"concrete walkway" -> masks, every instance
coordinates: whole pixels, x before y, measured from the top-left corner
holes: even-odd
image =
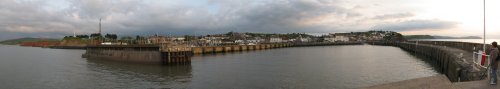
[[[461,82],[451,83],[447,78],[445,75],[436,75],[434,76],[426,77],[401,81],[379,85],[362,88],[363,89],[500,89],[500,84],[494,85],[490,85],[488,81],[488,79],[484,80],[477,81]]]
[[[486,79],[484,80],[477,81],[463,82],[459,82],[452,84],[462,89],[500,89],[500,85],[499,84],[495,85],[490,85],[488,80],[490,79]]]
[[[480,73],[485,70],[477,66],[473,66],[472,52],[456,48],[437,45],[429,44],[417,44],[423,46],[427,46],[440,49],[446,50],[446,52],[450,52],[452,55],[449,56],[457,56],[458,58],[454,60],[461,66],[462,70],[467,72],[465,77],[463,74],[461,77],[463,79],[467,78],[467,80],[473,80],[466,82],[457,82],[453,83],[444,75],[437,75],[428,77],[420,78],[413,79],[390,83],[379,85],[372,86],[363,88],[364,89],[500,89],[500,85],[489,85],[488,80],[490,79],[485,79],[481,80],[479,79]],[[447,74],[453,78],[458,78],[454,72],[450,72],[445,70],[444,73]],[[418,49],[415,51],[420,51],[423,49]]]
[[[421,78],[407,80],[396,82],[385,84],[379,85],[363,88],[361,89],[460,89],[452,84],[445,75],[437,75],[433,76]]]

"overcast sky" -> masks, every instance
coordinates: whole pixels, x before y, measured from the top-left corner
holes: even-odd
[[[483,23],[483,5],[482,0],[0,0],[0,40],[30,36],[31,37],[39,37],[58,38],[67,35],[72,35],[74,31],[78,34],[85,34],[96,33],[98,29],[99,18],[102,18],[103,33],[114,33],[120,35],[147,35],[151,34],[194,35],[201,35],[226,32],[230,31],[241,32],[297,33],[326,33],[360,31],[377,30],[387,30],[400,32],[407,35],[418,34],[453,36],[482,36]],[[489,37],[500,37],[500,25],[499,0],[487,0],[487,29]]]

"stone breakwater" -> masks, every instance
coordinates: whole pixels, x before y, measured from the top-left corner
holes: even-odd
[[[336,43],[328,42],[318,42],[316,43],[280,43],[268,44],[248,45],[236,45],[216,46],[208,46],[196,47],[192,47],[193,54],[206,54],[225,53],[232,52],[247,51],[260,50],[271,49],[280,48],[295,47],[314,46],[320,46],[339,45],[360,45],[363,43],[361,42],[334,42]]]
[[[111,60],[115,61],[135,63],[148,64],[163,64],[167,65],[178,64],[189,64],[191,61],[190,57],[194,54],[209,54],[224,53],[244,51],[263,50],[267,49],[282,48],[290,47],[313,46],[340,45],[359,45],[363,43],[359,42],[338,42],[332,43],[330,42],[326,43],[320,42],[322,43],[279,43],[269,44],[247,45],[237,45],[215,46],[192,47],[180,46],[177,47],[165,45],[104,45],[86,46],[86,53],[83,54],[82,57],[92,59],[107,60]]]
[[[448,79],[453,82],[471,81],[484,79],[480,76],[484,75],[484,69],[473,65],[473,61],[472,56],[473,48],[478,49],[482,49],[482,44],[462,42],[455,42],[433,41],[417,42],[411,41],[413,42],[367,42],[367,43],[376,45],[380,45],[400,47],[402,49],[408,51],[424,58],[424,60],[430,63],[435,67],[437,71],[442,73],[447,76]]]

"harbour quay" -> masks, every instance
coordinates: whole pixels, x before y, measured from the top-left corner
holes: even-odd
[[[115,61],[132,63],[149,64],[175,65],[176,64],[189,64],[191,61],[191,57],[196,54],[209,54],[224,53],[246,51],[251,51],[271,49],[280,48],[292,47],[315,46],[340,45],[361,45],[363,42],[335,42],[337,43],[329,42],[312,42],[310,43],[271,43],[267,44],[245,45],[235,45],[213,46],[209,46],[191,47],[183,45],[156,44],[142,45],[91,45],[86,47],[86,52],[81,56],[84,58]]]
[[[92,46],[87,46],[86,51],[82,56],[82,57],[90,59],[95,59],[110,60],[115,61],[132,63],[149,64],[163,64],[167,65],[184,64],[189,64],[191,60],[189,58],[193,55],[190,47],[182,46],[158,45],[94,45]]]

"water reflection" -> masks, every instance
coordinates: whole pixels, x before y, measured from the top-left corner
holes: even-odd
[[[428,64],[420,60],[397,47],[385,46],[359,45],[353,45],[351,46],[327,46],[305,47],[298,47],[279,49],[267,50],[249,51],[221,54],[215,54],[200,56],[195,56],[192,58],[193,72],[193,81],[190,87],[197,88],[212,88],[216,89],[225,88],[247,88],[251,89],[270,88],[298,88],[327,89],[336,88],[341,89],[352,88],[356,88],[381,84],[389,82],[393,82],[422,77],[430,76],[437,73]]]
[[[237,52],[222,54],[214,54],[199,56],[193,56],[191,64],[187,65],[166,66],[156,65],[146,65],[103,60],[101,59],[86,59],[80,57],[86,50],[70,50],[37,48],[31,47],[7,46],[0,47],[0,87],[10,89],[50,89],[54,88],[99,89],[133,89],[166,88],[179,89],[179,88],[208,89],[267,89],[272,88],[325,89],[339,88],[337,89],[355,88],[422,77],[430,76],[437,74],[429,64],[396,47],[383,46],[357,45],[355,46],[328,46],[306,47],[296,47],[279,49]]]
[[[186,88],[191,81],[192,75],[192,68],[190,64],[184,65],[171,65],[167,66],[163,65],[151,65],[139,64],[127,63],[97,59],[87,59],[88,63],[88,69],[96,73],[102,74],[102,77],[104,80],[109,79],[109,81],[116,81],[113,83],[123,83],[118,85],[120,87],[113,87],[116,88],[129,88],[133,87],[138,88]],[[123,82],[115,82],[121,80],[119,79],[123,79]],[[145,84],[139,85],[138,86],[137,82]],[[111,78],[103,78],[107,76]]]

